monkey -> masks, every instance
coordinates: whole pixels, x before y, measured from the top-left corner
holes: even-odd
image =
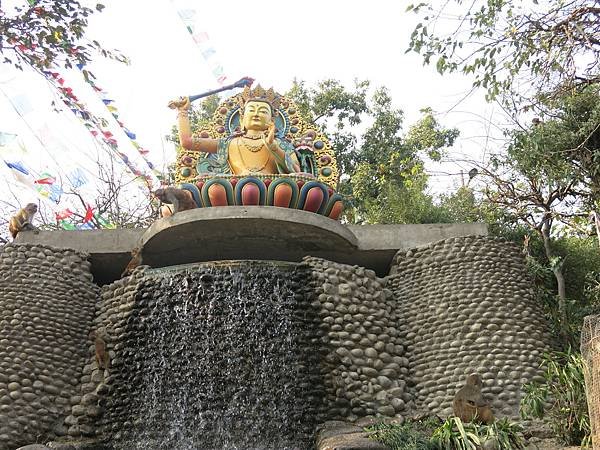
[[[137,247],[130,252],[132,257],[130,261],[122,273],[121,278],[131,274],[136,267],[142,265],[142,247]]]
[[[155,190],[154,195],[163,203],[173,204],[173,210],[172,215],[173,215],[181,211],[198,208],[190,193],[184,190],[172,187],[166,187]]]
[[[597,235],[600,239],[600,214],[596,211],[594,210],[590,212],[589,216],[589,220],[594,226],[595,224],[596,232]]]
[[[96,330],[91,330],[88,337],[94,343],[95,351],[95,359],[98,369],[102,370],[103,374],[108,372],[110,362],[110,358],[108,350],[107,345],[108,336],[104,327],[101,327]]]
[[[525,235],[524,237],[522,253],[526,256],[531,256],[530,251],[530,240],[531,236],[529,235]]]
[[[486,424],[491,424],[495,420],[492,410],[482,395],[481,390],[483,384],[481,377],[477,374],[471,374],[466,379],[465,386],[458,390],[454,397],[453,404],[453,411],[455,416],[459,418],[464,422],[469,422],[474,421]]]
[[[9,222],[9,231],[13,238],[16,238],[17,234],[22,231],[33,231],[37,234],[40,230],[32,224],[33,218],[37,212],[38,208],[36,204],[32,203],[28,203],[25,207],[19,210],[16,215],[11,218]]]

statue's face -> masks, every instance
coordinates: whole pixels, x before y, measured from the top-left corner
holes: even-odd
[[[272,120],[272,115],[270,105],[266,103],[258,101],[249,101],[245,106],[242,121],[245,129],[250,130],[266,130],[271,122]]]

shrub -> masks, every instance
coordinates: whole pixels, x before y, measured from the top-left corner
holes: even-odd
[[[584,446],[590,444],[590,426],[584,379],[584,361],[581,354],[570,351],[564,352],[556,352],[544,355],[543,366],[545,366],[545,384],[529,383],[524,386],[525,396],[521,401],[520,410],[522,418],[541,418],[549,425],[559,440],[568,445],[580,445]]]
[[[505,419],[499,420],[490,425],[483,425],[471,423],[463,423],[458,417],[451,417],[442,423],[436,416],[418,420],[408,421],[400,425],[379,423],[365,429],[371,438],[380,442],[395,450],[479,450],[484,443],[491,440],[496,443],[496,448],[503,450],[516,450],[524,448],[522,439],[519,434],[521,430],[519,426]]]
[[[501,419],[489,425],[472,423],[463,423],[459,417],[450,417],[438,428],[434,432],[430,440],[434,444],[436,449],[443,450],[479,450],[486,441],[493,441],[497,444],[495,447],[501,450],[515,450],[524,448],[523,438],[520,435],[521,428],[517,424],[509,422],[507,419]]]
[[[408,421],[401,424],[390,424],[380,423],[364,428],[369,435],[369,437],[380,442],[394,450],[434,450],[435,446],[430,441],[427,434],[419,430],[421,424],[417,424]]]

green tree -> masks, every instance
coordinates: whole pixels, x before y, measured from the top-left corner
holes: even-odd
[[[348,90],[335,80],[327,80],[310,89],[304,83],[296,81],[288,94],[298,103],[301,110],[315,121],[329,136],[336,154],[342,175],[339,191],[346,195],[350,207],[346,214],[347,220],[355,222],[384,223],[416,223],[445,221],[442,210],[435,205],[431,196],[426,193],[427,176],[424,170],[424,158],[439,159],[444,148],[451,145],[458,134],[457,130],[445,130],[435,119],[431,110],[424,110],[422,119],[403,136],[403,112],[393,107],[391,98],[386,88],[379,88],[369,97],[369,83],[365,81],[356,81],[353,90]]]
[[[506,221],[527,227],[529,231],[539,238],[541,263],[535,271],[543,279],[544,271],[547,267],[555,281],[547,285],[549,293],[540,297],[546,298],[550,310],[555,309],[558,327],[565,342],[576,344],[576,332],[585,304],[581,286],[578,292],[574,288],[569,289],[569,280],[583,279],[575,275],[573,262],[582,255],[582,250],[572,243],[588,239],[595,232],[588,219],[590,211],[597,209],[598,193],[598,169],[593,162],[599,151],[598,128],[598,92],[596,87],[591,87],[576,95],[557,99],[554,108],[545,120],[536,121],[527,129],[510,132],[511,141],[506,154],[495,158],[491,168],[482,168],[480,172],[487,182],[485,191],[486,201],[492,206],[504,212]],[[567,236],[572,236],[570,245],[565,245]],[[586,267],[586,275],[596,276]]]
[[[356,129],[369,113],[368,94],[370,82],[365,80],[356,80],[352,89],[348,89],[338,80],[328,79],[319,82],[313,87],[308,87],[304,81],[294,80],[292,86],[286,94],[294,100],[303,116],[311,119],[327,133],[336,156],[341,174],[349,174],[354,166],[358,151],[358,136]]]
[[[492,211],[486,210],[485,205],[477,196],[475,190],[467,186],[461,186],[456,191],[449,194],[441,194],[439,201],[440,206],[444,211],[445,215],[450,222],[463,222],[467,223],[478,222],[485,222],[489,224],[496,222],[498,218]]]
[[[4,9],[0,11],[0,53],[4,58],[4,62],[22,68],[24,63],[38,70],[48,70],[54,65],[69,68],[79,64],[84,65],[93,59],[93,54],[97,52],[106,57],[112,57],[122,61],[127,60],[122,55],[103,49],[98,41],[86,39],[85,35],[89,16],[97,11],[102,11],[104,5],[95,2],[94,9],[84,6],[78,0],[28,0],[28,6],[16,7],[11,11]]]
[[[423,55],[425,64],[434,63],[440,73],[459,71],[474,76],[474,86],[486,88],[488,99],[495,99],[500,93],[510,92],[523,94],[522,86],[532,87],[532,96],[541,92],[552,95],[572,92],[573,90],[600,82],[600,3],[596,0],[576,0],[540,2],[536,0],[451,0],[446,2],[431,1],[410,5],[407,9],[418,14],[421,21],[412,32],[409,49]]]

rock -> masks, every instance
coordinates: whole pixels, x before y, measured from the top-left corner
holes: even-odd
[[[28,445],[17,448],[16,450],[51,450],[50,447],[48,447],[44,445],[38,444],[30,444],[32,445]]]
[[[319,427],[316,439],[316,450],[388,450],[386,446],[368,438],[366,433],[360,427],[344,422],[327,422]]]

